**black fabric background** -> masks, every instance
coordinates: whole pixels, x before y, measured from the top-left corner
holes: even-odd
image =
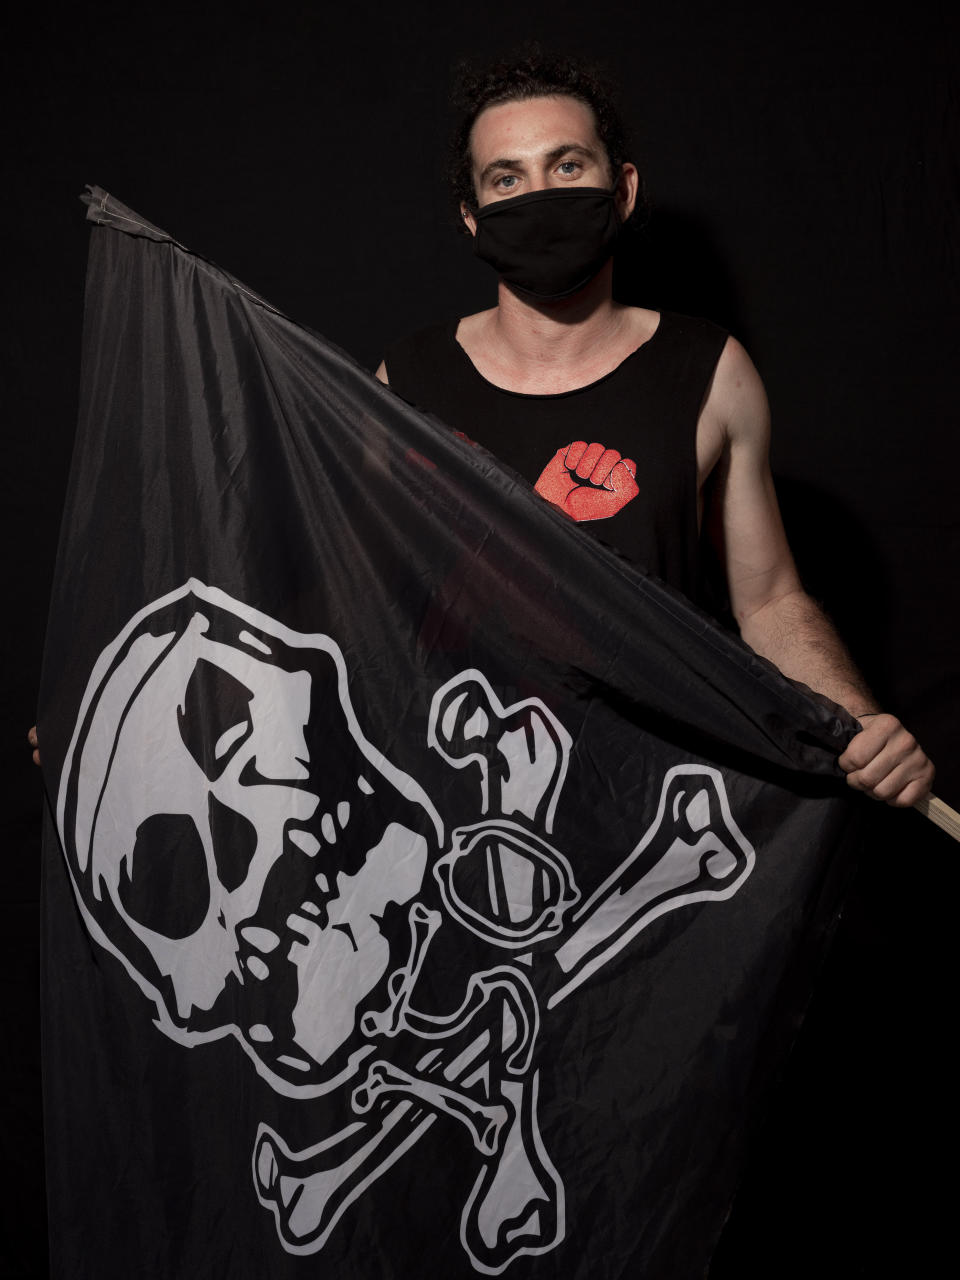
[[[37,1015],[39,787],[21,737],[33,717],[47,601],[75,415],[86,229],[76,195],[95,181],[372,366],[391,336],[492,302],[491,280],[457,237],[442,180],[450,63],[462,55],[495,53],[528,36],[605,59],[622,81],[654,212],[639,258],[619,283],[634,301],[708,316],[741,336],[767,383],[775,418],[774,466],[793,544],[808,584],[832,612],[881,698],[916,730],[940,766],[939,793],[960,805],[956,731],[960,678],[956,657],[957,455],[957,16],[946,4],[918,3],[884,21],[870,5],[811,5],[785,13],[755,1],[718,7],[698,0],[647,11],[538,3],[439,12],[422,2],[386,11],[356,5],[347,17],[318,6],[227,6],[150,14],[105,4],[66,21],[52,13],[4,40],[7,113],[3,342],[6,440],[3,492],[7,573],[2,744],[6,793],[4,1116],[2,1153],[7,1179],[0,1267],[6,1276],[44,1275]],[[946,1242],[950,1219],[933,1158],[952,1116],[943,1038],[957,856],[951,843],[917,818],[874,810],[874,833],[839,937],[712,1273],[722,1276],[926,1274]]]

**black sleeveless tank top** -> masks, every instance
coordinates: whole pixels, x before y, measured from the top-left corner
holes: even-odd
[[[490,451],[598,537],[692,598],[698,594],[698,549],[696,423],[727,334],[709,321],[663,312],[654,334],[610,373],[585,387],[555,394],[525,394],[502,389],[483,378],[456,340],[457,320],[423,330],[389,348],[384,358],[390,386],[405,400],[430,413]]]

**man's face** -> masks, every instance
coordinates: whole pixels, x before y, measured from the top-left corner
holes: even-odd
[[[470,138],[473,181],[479,207],[521,194],[555,187],[578,186],[611,188],[614,181],[606,151],[597,134],[593,111],[581,101],[564,95],[503,103],[485,109],[475,121]],[[632,211],[636,190],[636,169],[628,163],[618,177],[617,192],[618,211],[622,220]],[[464,218],[471,232],[475,234],[475,223],[469,209],[463,205]]]

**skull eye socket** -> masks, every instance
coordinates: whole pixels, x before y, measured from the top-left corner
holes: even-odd
[[[211,792],[208,797],[208,809],[215,861],[220,882],[227,891],[231,892],[244,882],[257,847],[257,830],[253,823],[241,813],[220,802]]]
[[[197,662],[187,684],[182,705],[178,710],[178,723],[182,739],[187,749],[209,780],[214,781],[219,778],[242,743],[248,739],[252,731],[250,703],[254,694],[230,672],[202,658]]]
[[[209,882],[202,839],[192,817],[181,814],[154,814],[143,821],[138,828],[134,847],[130,857],[122,862],[118,887],[119,898],[128,915],[145,928],[171,939],[185,938],[197,931],[204,921],[209,905]]]

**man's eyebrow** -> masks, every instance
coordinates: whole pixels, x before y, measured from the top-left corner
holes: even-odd
[[[596,151],[582,144],[576,143],[567,143],[554,148],[546,154],[545,159],[551,161],[560,159],[563,155],[573,152],[578,153],[590,159],[596,159],[597,155]]]
[[[596,151],[582,144],[570,142],[558,145],[545,154],[543,158],[548,163],[556,161],[566,154],[573,153],[578,153],[590,159],[597,159]],[[484,167],[479,176],[479,182],[483,182],[494,172],[500,170],[516,170],[524,168],[524,162],[518,159],[502,157],[490,162]]]
[[[523,163],[520,159],[503,158],[499,158],[490,162],[484,167],[479,176],[481,182],[485,180],[490,174],[497,170],[506,169],[523,169]]]

